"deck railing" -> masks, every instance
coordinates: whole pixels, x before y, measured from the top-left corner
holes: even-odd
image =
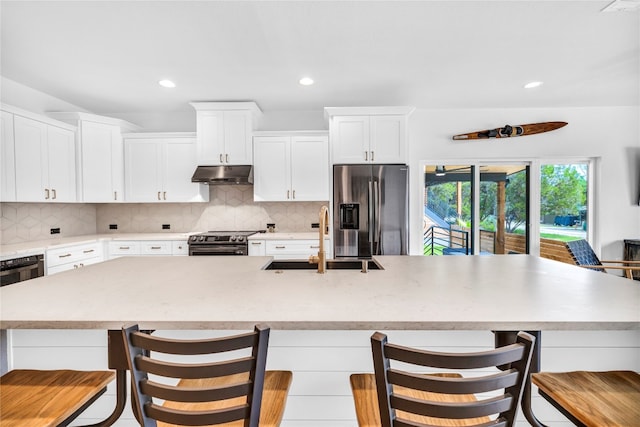
[[[469,255],[469,235],[468,231],[436,226],[434,225],[425,230],[423,234],[424,255],[437,255],[460,254]]]

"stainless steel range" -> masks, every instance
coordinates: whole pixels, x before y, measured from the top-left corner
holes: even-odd
[[[248,237],[261,231],[211,231],[191,236],[188,241],[189,247],[189,256],[195,256],[218,255],[248,255]]]

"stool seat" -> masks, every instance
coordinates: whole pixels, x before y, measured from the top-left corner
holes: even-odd
[[[115,373],[110,371],[38,370],[13,370],[0,377],[0,410],[2,427],[43,427],[67,425],[106,391],[106,387],[115,377]]]
[[[362,374],[351,374],[350,380],[359,427],[381,427],[380,413],[378,407],[378,399],[374,374],[366,373]],[[473,394],[447,394],[426,392],[397,386],[392,386],[397,394],[424,400],[443,402],[469,402],[478,400]],[[490,421],[489,416],[471,419],[456,420],[446,419],[446,420],[416,415],[408,413],[402,413],[403,418],[413,421],[436,426],[473,426]],[[430,375],[443,377],[462,378],[461,374],[453,373],[439,373]]]
[[[283,416],[289,388],[292,380],[292,371],[265,371],[265,374],[259,422],[259,427],[276,427],[280,425]],[[178,387],[201,388],[219,387],[247,380],[248,375],[244,373],[224,377],[196,379],[183,379],[178,382]],[[226,407],[242,404],[243,398],[236,398],[222,401],[214,401],[197,403],[183,402],[165,402],[164,407],[188,411],[220,409]],[[220,425],[226,427],[244,427],[244,420],[240,420],[233,422]],[[177,425],[159,422],[157,427],[172,427]]]

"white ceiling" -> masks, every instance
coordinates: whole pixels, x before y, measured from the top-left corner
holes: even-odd
[[[188,101],[256,101],[264,111],[289,110],[320,110],[326,106],[412,105],[421,108],[469,108],[640,105],[640,12],[601,12],[611,1],[524,1],[187,1],[1,1],[1,74],[5,77],[97,113],[191,111]],[[161,89],[156,82],[166,77],[176,82],[176,89]],[[534,79],[546,82],[539,89],[523,90],[523,84]],[[308,74],[317,82],[311,87],[300,86],[297,81]]]

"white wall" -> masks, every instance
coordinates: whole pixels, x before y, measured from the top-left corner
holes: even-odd
[[[597,239],[600,243],[602,257],[608,259],[622,259],[623,239],[640,237],[640,207],[637,202],[640,191],[640,112],[638,107],[619,107],[597,108],[588,108],[433,110],[416,110],[410,119],[411,212],[411,228],[412,232],[411,249],[413,254],[421,254],[421,235],[415,231],[422,228],[421,210],[423,181],[421,166],[427,163],[432,164],[447,160],[515,160],[580,158],[600,158],[600,167],[597,197],[595,201]],[[510,139],[500,139],[469,141],[453,141],[451,135],[504,126],[544,121],[565,121],[569,123],[566,127],[547,133]]]
[[[48,94],[41,92],[4,77],[0,76],[0,102],[8,104],[38,114],[43,114],[54,111],[75,111],[88,112],[84,109]]]

